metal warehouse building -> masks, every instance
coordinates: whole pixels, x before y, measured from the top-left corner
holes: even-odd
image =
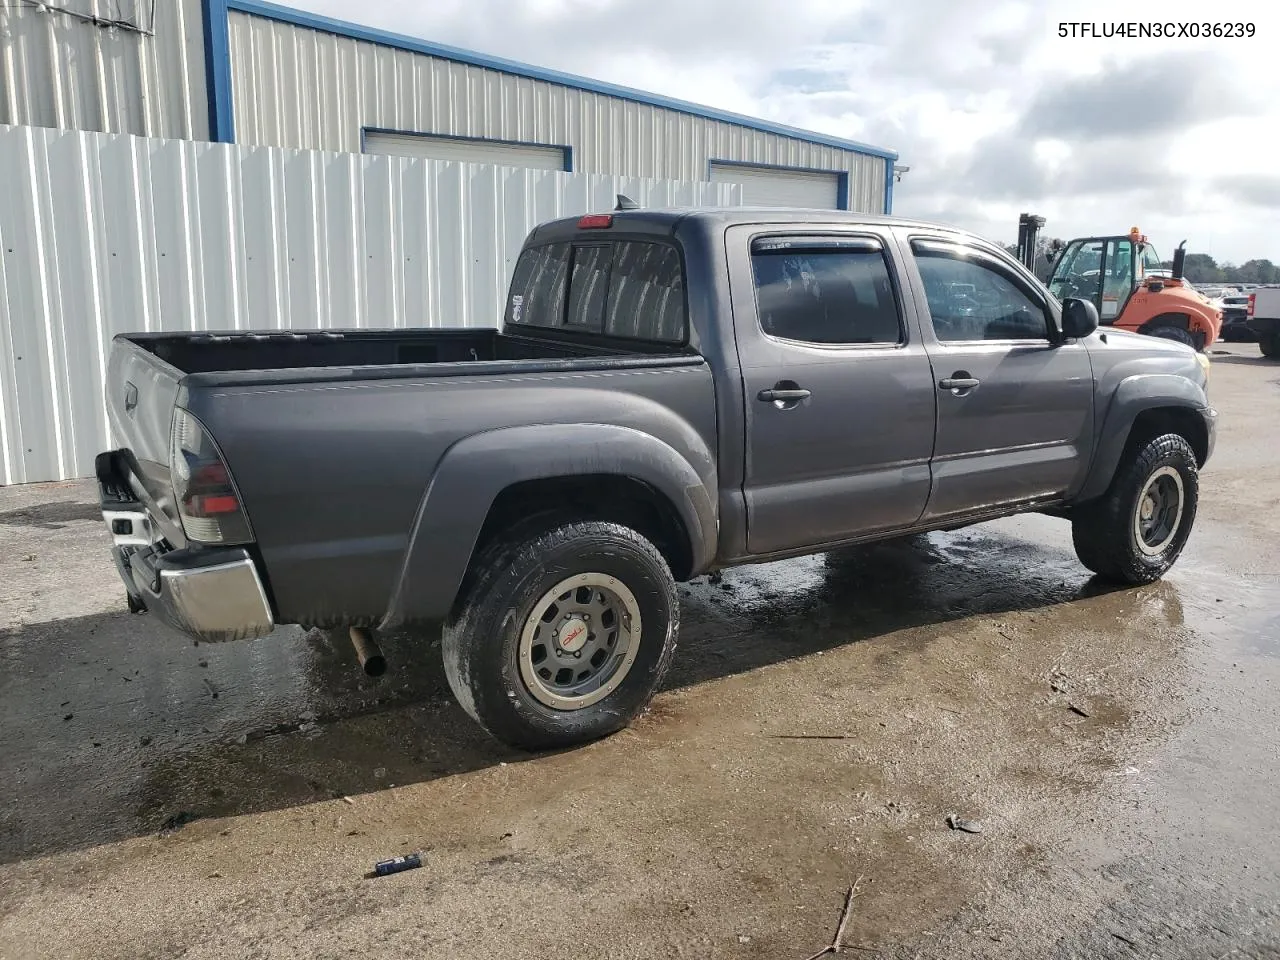
[[[95,455],[113,442],[103,400],[112,336],[129,332],[498,326],[518,253],[533,225],[555,218],[611,209],[620,192],[649,207],[782,205],[883,213],[890,209],[895,153],[642,92],[344,23],[255,0],[0,0],[0,366],[0,484],[91,476]]]
[[[744,204],[836,208],[879,214],[891,210],[894,152],[596,81],[384,32],[253,0],[0,0],[0,123],[311,150],[394,155],[689,182],[718,181],[740,184]]]

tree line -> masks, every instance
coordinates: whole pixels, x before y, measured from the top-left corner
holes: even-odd
[[[1244,283],[1265,284],[1280,283],[1280,267],[1266,259],[1251,259],[1237,266],[1229,262],[1224,262],[1220,265],[1209,254],[1187,253],[1184,264],[1184,275],[1193,283]],[[1171,261],[1164,265],[1171,268]]]

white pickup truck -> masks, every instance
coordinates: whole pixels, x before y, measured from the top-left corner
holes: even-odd
[[[1255,290],[1249,296],[1247,312],[1247,324],[1258,336],[1262,355],[1280,360],[1280,287],[1268,287]]]

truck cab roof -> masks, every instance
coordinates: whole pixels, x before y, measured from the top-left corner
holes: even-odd
[[[750,224],[868,226],[892,226],[911,227],[954,234],[967,240],[995,246],[985,239],[958,228],[914,219],[835,210],[773,207],[699,207],[625,210],[563,218],[543,223],[531,233],[528,242],[532,244],[575,238],[594,229],[614,229],[631,233],[672,236],[683,222],[698,222],[721,229],[741,224]],[[597,224],[593,226],[584,225],[584,221]]]

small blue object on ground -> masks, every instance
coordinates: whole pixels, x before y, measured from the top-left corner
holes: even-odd
[[[375,876],[385,876],[414,868],[422,867],[421,854],[415,853],[382,861],[375,864],[374,871]]]

